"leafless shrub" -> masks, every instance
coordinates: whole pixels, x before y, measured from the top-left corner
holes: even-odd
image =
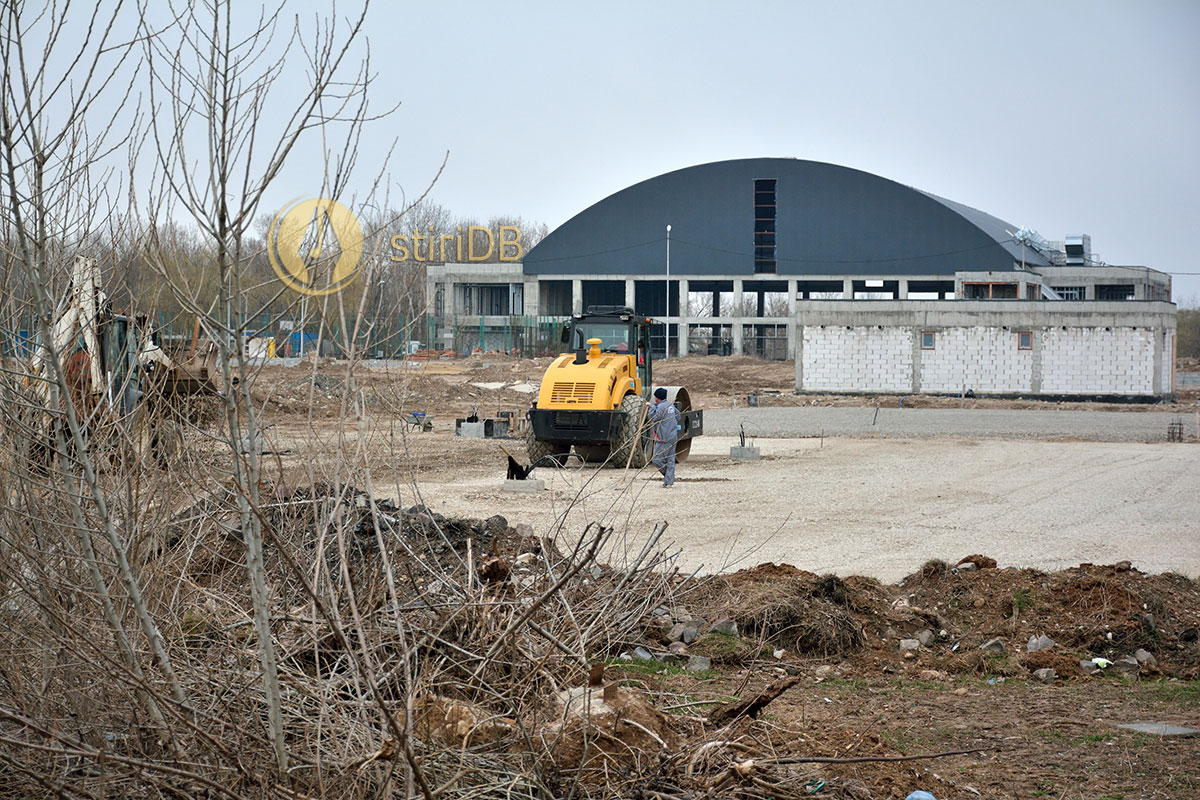
[[[570,731],[582,763],[608,745],[587,723],[564,727],[564,691],[581,689],[590,666],[642,641],[642,617],[678,589],[659,529],[627,564],[597,564],[615,533],[606,527],[517,533],[504,522],[443,519],[421,507],[404,435],[389,412],[372,417],[357,373],[366,294],[326,297],[307,312],[342,332],[345,371],[327,391],[337,414],[318,429],[312,417],[315,377],[308,388],[307,429],[292,443],[310,454],[300,472],[270,454],[271,411],[253,390],[259,367],[240,352],[249,320],[265,300],[249,229],[265,190],[305,131],[344,123],[344,150],[327,154],[331,178],[321,193],[336,198],[354,162],[370,70],[351,56],[364,20],[284,34],[285,17],[265,11],[247,37],[230,35],[231,3],[180,7],[156,29],[143,15],[138,37],[115,41],[121,7],[95,10],[87,40],[65,74],[52,75],[56,44],[71,39],[52,11],[10,4],[1,12],[4,109],[0,138],[4,275],[0,320],[6,331],[33,319],[32,351],[6,358],[0,370],[0,613],[0,780],[7,795],[77,797],[543,797],[606,793],[608,784],[560,762],[543,734],[551,724]],[[55,336],[73,257],[111,243],[100,273],[157,275],[162,292],[197,323],[219,357],[214,402],[220,417],[135,396],[136,412],[117,413],[112,391],[82,381],[75,335]],[[313,84],[270,139],[266,98],[291,48],[301,50]],[[148,128],[114,129],[95,104],[100,92],[116,95],[103,114],[126,108],[138,75],[150,81]],[[116,152],[135,165],[143,148],[156,167],[148,205],[106,161]],[[390,412],[403,412],[406,395],[402,373],[380,402]],[[179,436],[168,456],[153,425],[164,419]],[[631,717],[630,736],[665,741],[665,734]],[[186,211],[198,234],[181,233],[173,211]],[[206,141],[205,159],[192,158],[183,145]],[[35,47],[29,31],[33,18],[48,27]],[[640,757],[622,766],[630,775],[652,764]],[[204,273],[190,283],[183,261]],[[37,104],[60,89],[62,104]],[[134,379],[117,389],[149,389]]]

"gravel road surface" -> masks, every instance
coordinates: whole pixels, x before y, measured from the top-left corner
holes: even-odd
[[[1094,441],[1156,442],[1165,441],[1169,422],[1181,417],[1187,434],[1197,434],[1195,416],[1191,414],[1181,416],[1167,412],[1064,411],[1040,410],[859,408],[853,407],[761,407],[729,409],[705,409],[704,416],[706,435],[735,436],[743,423],[747,437],[793,438],[815,436],[870,436],[909,438],[936,436],[1033,439],[1078,439]]]
[[[1111,563],[1127,559],[1146,572],[1174,571],[1200,577],[1200,445],[930,437],[914,439],[884,438],[760,439],[761,461],[736,463],[728,457],[733,438],[706,435],[693,442],[693,457],[679,466],[677,487],[664,491],[656,474],[582,466],[535,470],[547,489],[529,496],[501,492],[504,467],[493,443],[473,439],[469,447],[495,462],[488,466],[465,452],[420,483],[424,500],[440,513],[484,518],[498,512],[513,522],[527,522],[542,535],[559,526],[573,536],[595,520],[614,527],[628,548],[636,553],[658,521],[670,521],[667,538],[680,548],[680,567],[716,571],[752,566],[765,561],[785,562],[817,573],[860,574],[894,582],[932,558],[954,560],[975,552],[990,555],[1004,565],[1057,570],[1084,562]]]

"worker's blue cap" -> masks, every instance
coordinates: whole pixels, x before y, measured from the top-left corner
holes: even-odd
[[[663,400],[667,398],[667,392],[665,388],[659,387],[654,392],[654,397]]]

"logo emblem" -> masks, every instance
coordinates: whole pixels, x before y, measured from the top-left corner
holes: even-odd
[[[364,237],[361,224],[350,210],[336,201],[324,198],[291,202],[272,221],[267,237],[268,258],[276,274],[290,288],[299,293],[314,296],[323,296],[341,291],[357,277],[362,262]]]

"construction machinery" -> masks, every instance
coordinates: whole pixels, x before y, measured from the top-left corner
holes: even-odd
[[[177,363],[164,352],[145,315],[134,316],[116,313],[102,287],[99,267],[94,259],[78,256],[74,263],[68,292],[57,308],[49,342],[35,350],[30,382],[44,409],[52,408],[48,357],[60,358],[77,419],[91,445],[101,439],[111,442],[114,431],[140,451],[149,450],[163,464],[178,450],[182,435],[177,422],[164,413],[168,405],[183,398],[216,392],[212,380],[217,362],[213,347],[198,348],[198,328],[194,331],[190,350],[183,363]],[[51,440],[40,444],[46,456],[53,451],[54,426],[62,422],[55,414],[47,413],[45,429]]]
[[[627,308],[595,309],[576,315],[563,327],[561,341],[574,351],[558,356],[544,374],[537,399],[528,413],[527,446],[530,461],[563,463],[572,450],[584,461],[639,468],[646,465],[653,455],[653,444],[646,421],[646,407],[653,391],[653,367],[649,338],[652,320]],[[691,439],[703,433],[702,411],[693,409],[686,387],[665,387],[668,400],[680,410],[680,428],[676,446],[677,461],[685,460],[690,450]]]

